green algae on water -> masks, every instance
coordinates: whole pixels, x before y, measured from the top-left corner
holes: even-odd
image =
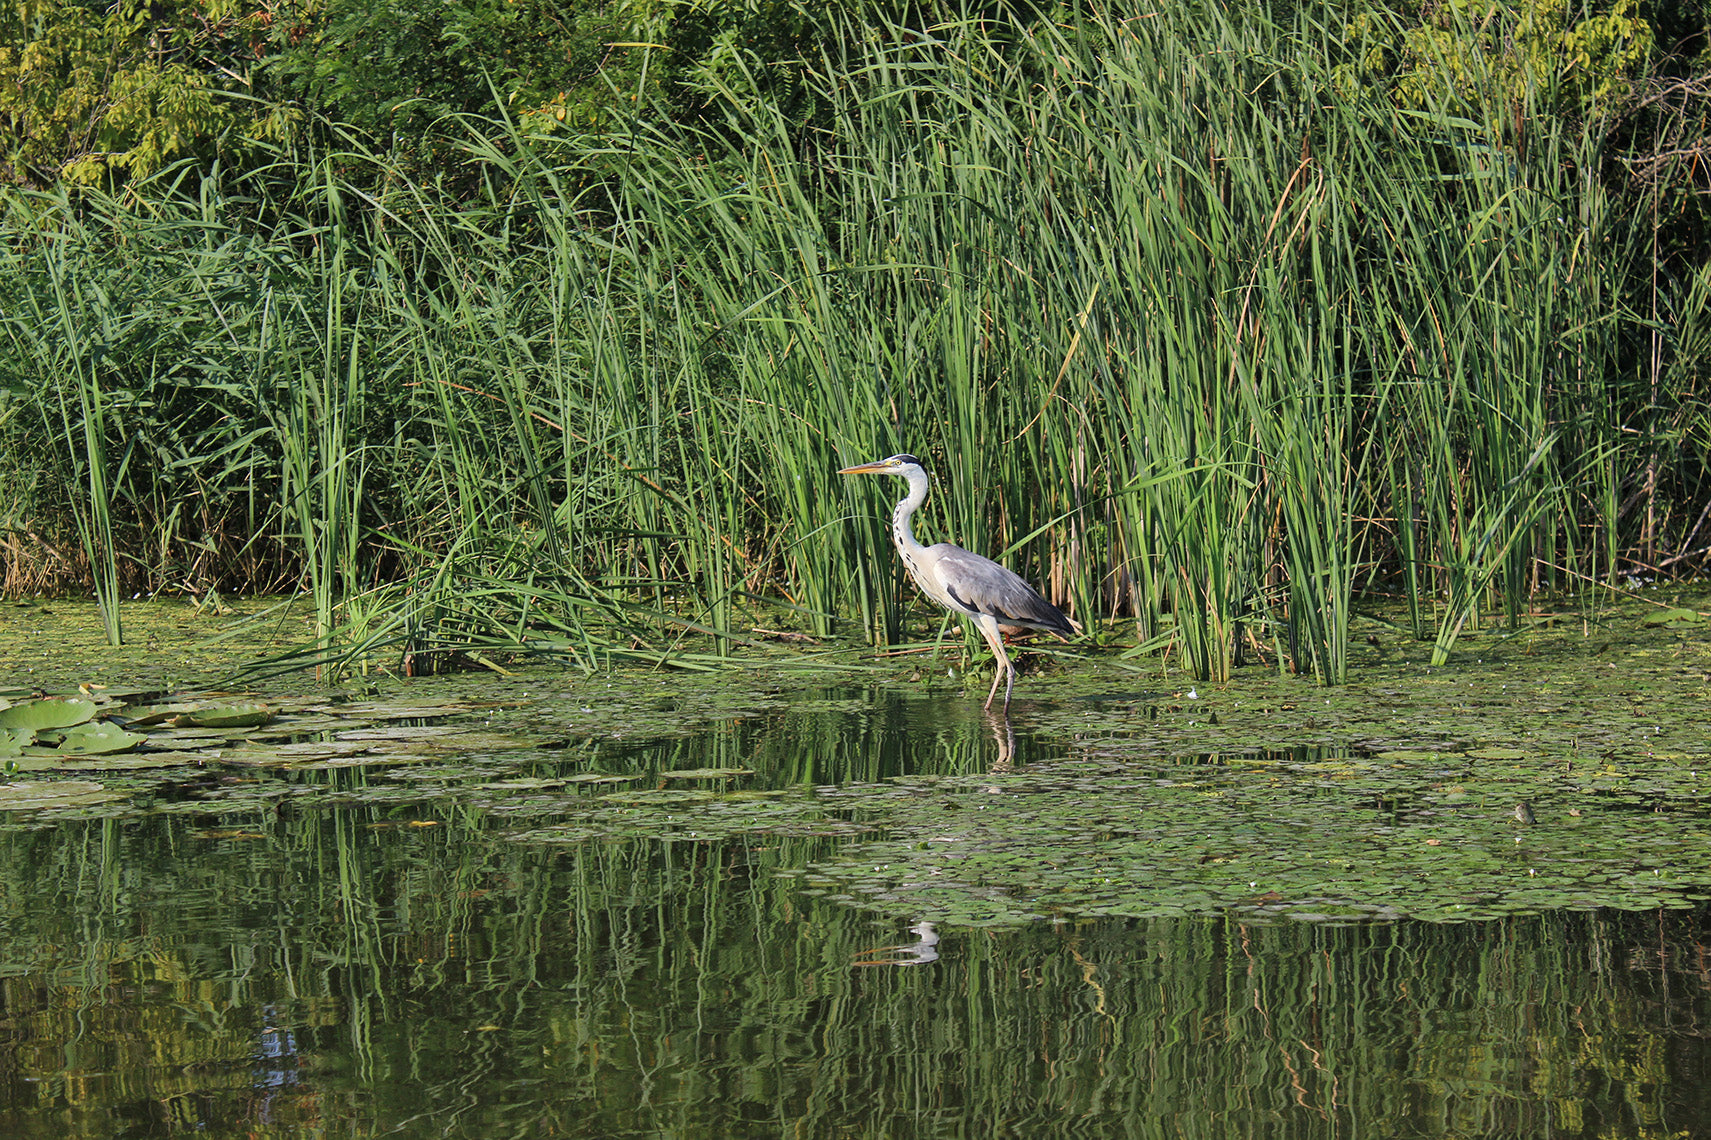
[[[0,753],[16,772],[40,773],[0,807],[43,824],[72,814],[198,814],[235,825],[256,812],[357,804],[388,814],[388,820],[495,829],[522,843],[770,844],[785,836],[816,839],[813,857],[774,868],[809,894],[879,913],[969,925],[1210,914],[1320,923],[1410,918],[1457,921],[1565,908],[1689,906],[1711,896],[1711,800],[1701,778],[1711,750],[1704,733],[1711,641],[1703,622],[1651,622],[1641,610],[1611,615],[1593,639],[1562,624],[1464,634],[1455,665],[1426,666],[1427,645],[1392,644],[1360,661],[1351,684],[1329,690],[1267,668],[1242,670],[1224,687],[1197,686],[1163,664],[1142,672],[1115,658],[1053,659],[1004,722],[981,715],[978,698],[916,662],[876,666],[866,650],[846,655],[862,684],[828,689],[829,655],[818,655],[813,676],[789,670],[787,654],[716,676],[621,672],[585,677],[537,667],[517,674],[375,684],[333,693],[104,691],[82,730],[130,750],[77,756],[44,747],[36,729],[0,729]]]

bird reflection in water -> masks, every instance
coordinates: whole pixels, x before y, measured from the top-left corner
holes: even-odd
[[[935,961],[940,957],[936,948],[940,939],[932,922],[920,921],[909,928],[918,936],[914,944],[879,947],[858,953],[852,963],[856,966],[909,966],[924,965]]]
[[[1015,733],[1007,714],[1000,716],[987,712],[986,717],[996,745],[996,754],[989,772],[994,775],[1008,774],[1013,770],[1013,759],[1015,751]]]

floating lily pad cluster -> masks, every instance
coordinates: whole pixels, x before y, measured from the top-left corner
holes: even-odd
[[[105,720],[96,719],[98,708],[94,702],[86,699],[35,699],[0,709],[0,757],[7,758],[51,754],[61,757],[104,755],[129,751],[147,738]]]
[[[0,761],[10,773],[51,773],[66,776],[137,773],[145,769],[217,767],[236,769],[329,768],[414,763],[432,755],[463,754],[479,748],[520,748],[539,743],[538,739],[423,723],[396,723],[444,718],[482,707],[468,702],[336,702],[324,697],[267,702],[214,698],[132,703],[105,695],[101,698],[33,698],[0,707]],[[20,810],[42,796],[0,803],[0,809]]]
[[[107,769],[143,767],[162,761],[162,756],[138,757],[136,763],[116,760],[170,734],[176,743],[227,739],[221,731],[197,733],[198,729],[218,730],[262,725],[273,716],[272,710],[260,704],[198,704],[130,711],[123,702],[82,698],[35,698],[0,708],[0,756],[14,772],[63,768],[80,759],[94,759]],[[180,757],[167,757],[166,762],[185,762]]]
[[[291,799],[327,804],[430,804],[444,802],[517,818],[558,815],[579,797],[650,780],[650,794],[693,800],[746,783],[752,770],[729,763],[646,762],[647,774],[628,769],[637,746],[626,739],[639,725],[654,729],[661,699],[637,686],[613,694],[605,681],[568,701],[563,693],[463,685],[464,697],[365,699],[329,694],[284,697],[263,701],[247,696],[100,692],[96,696],[42,697],[0,693],[0,716],[11,722],[0,757],[7,773],[39,777],[28,795],[0,796],[0,809],[38,813],[101,802],[102,812],[240,812]],[[691,710],[674,707],[658,720],[686,737],[710,715],[746,717],[779,699],[767,693],[736,694],[727,687]],[[48,789],[100,777],[100,801],[53,796]],[[297,774],[363,771],[358,781],[307,783]],[[153,794],[174,787],[188,788],[187,794]],[[681,753],[688,746],[680,743],[662,751]],[[436,681],[437,693],[453,686]]]

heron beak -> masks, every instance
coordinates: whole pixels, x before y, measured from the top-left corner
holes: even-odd
[[[845,468],[839,470],[839,474],[883,473],[891,470],[891,465],[886,461],[876,461]]]

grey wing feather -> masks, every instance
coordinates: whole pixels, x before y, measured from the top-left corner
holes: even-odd
[[[950,598],[938,600],[965,613],[991,615],[1002,625],[1040,629],[1065,637],[1073,636],[1075,631],[1069,619],[1022,578],[996,562],[952,544],[942,543],[928,548],[934,576]]]

